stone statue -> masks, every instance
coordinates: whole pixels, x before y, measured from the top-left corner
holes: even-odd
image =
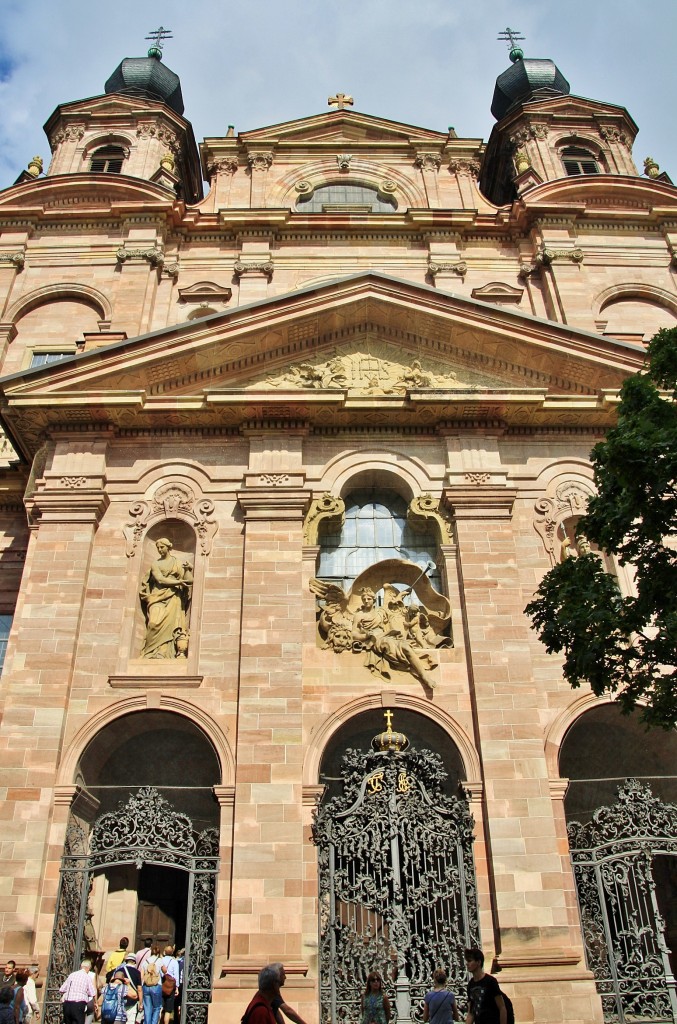
[[[192,594],[193,572],[189,562],[181,562],[171,552],[173,545],[167,538],[160,538],[155,542],[159,557],[154,561],[141,583],[140,598],[146,622],[146,635],[141,657],[152,659],[173,659],[187,656],[187,618]]]
[[[316,579],[311,580],[310,587],[321,603],[318,620],[318,629],[325,646],[339,652],[364,653],[364,663],[369,670],[385,679],[390,679],[392,669],[410,673],[428,688],[433,689],[437,683],[432,673],[436,663],[431,652],[436,648],[452,645],[450,638],[444,634],[450,623],[450,610],[446,598],[434,591],[426,577],[426,589],[434,596],[434,610],[421,605],[404,603],[414,592],[414,585],[402,590],[390,583],[383,583],[384,602],[382,606],[377,606],[375,590],[370,586],[361,586],[360,581],[366,575],[377,576],[376,568],[361,575],[347,595],[339,585]],[[416,566],[399,563],[408,567],[408,575],[412,576],[411,570],[418,571],[417,583],[424,574]]]

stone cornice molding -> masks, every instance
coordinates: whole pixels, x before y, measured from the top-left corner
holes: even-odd
[[[237,500],[247,520],[303,521],[312,497],[309,493],[299,488],[261,488],[237,491]]]
[[[484,519],[512,519],[512,510],[517,493],[515,489],[482,484],[474,487],[455,486],[444,488],[441,505],[447,508],[455,520]]]
[[[62,478],[61,486],[37,491],[26,505],[33,526],[38,526],[41,522],[64,523],[73,523],[77,522],[95,524],[99,522],[110,502],[108,494],[95,487],[87,487],[84,478],[75,478],[79,481],[75,485],[70,482],[71,478]],[[84,483],[79,483],[80,479],[84,479]]]

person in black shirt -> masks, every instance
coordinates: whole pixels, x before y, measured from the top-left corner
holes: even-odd
[[[484,956],[481,950],[477,948],[471,948],[466,950],[464,955],[467,967],[472,976],[467,988],[468,1000],[468,1012],[466,1018],[466,1024],[507,1024],[507,1009],[497,981],[492,975],[486,973],[483,968]]]

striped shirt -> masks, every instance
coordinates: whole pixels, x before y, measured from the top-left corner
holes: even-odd
[[[86,1003],[90,1000],[95,998],[96,994],[94,983],[88,971],[81,969],[70,974],[59,990],[63,997],[63,1002],[82,1002]]]

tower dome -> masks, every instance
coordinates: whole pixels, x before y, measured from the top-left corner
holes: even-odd
[[[513,65],[497,77],[490,113],[499,121],[515,103],[559,95],[569,95],[570,85],[552,60],[539,58],[525,58],[519,48],[514,47],[509,54]]]
[[[160,50],[156,45],[148,50],[148,56],[136,58],[124,58],[106,82],[104,88],[106,94],[117,93],[139,96],[165,103],[179,115],[183,115],[184,108],[179,77],[162,63]]]

